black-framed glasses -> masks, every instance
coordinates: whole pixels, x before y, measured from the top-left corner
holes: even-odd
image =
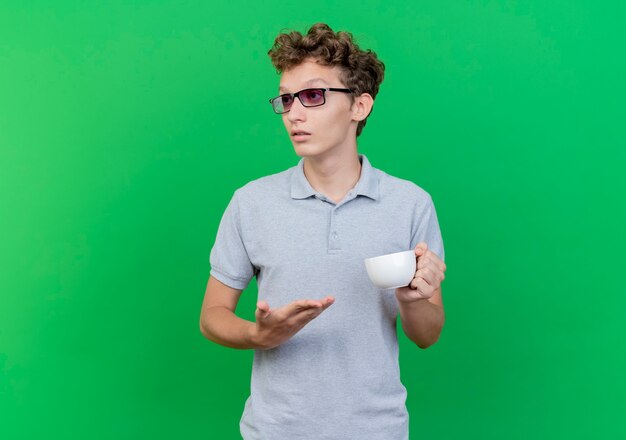
[[[323,105],[325,102],[325,92],[329,91],[333,91],[347,93],[352,93],[352,89],[342,88],[309,88],[293,93],[283,94],[269,100],[272,105],[274,112],[278,114],[289,112],[297,96],[304,107],[315,107]]]

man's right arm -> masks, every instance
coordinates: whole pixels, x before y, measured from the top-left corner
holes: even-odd
[[[234,313],[241,294],[243,290],[235,289],[222,283],[214,277],[210,277],[208,281],[201,312],[200,321],[200,329],[203,335],[208,339],[221,345],[233,348],[242,349],[248,349],[259,348],[249,339],[255,324],[246,320],[239,318]]]
[[[300,300],[276,309],[271,309],[265,301],[258,301],[255,314],[256,322],[250,322],[236,316],[235,312],[242,290],[232,288],[222,283],[214,277],[210,277],[207,286],[200,316],[200,330],[207,339],[227,347],[239,349],[268,349],[276,347],[290,338],[313,319],[315,318],[334,302],[334,298],[329,296],[321,300]]]

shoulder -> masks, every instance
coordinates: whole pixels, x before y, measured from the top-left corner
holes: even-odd
[[[236,190],[234,196],[240,205],[255,205],[272,200],[285,194],[289,195],[290,187],[290,180],[294,167],[288,169],[274,174],[264,176],[251,181]]]
[[[432,203],[431,195],[424,189],[412,181],[394,176],[377,169],[376,171],[379,177],[380,192],[382,197],[387,197],[391,199],[400,199],[405,201],[410,201],[419,205],[426,205]]]

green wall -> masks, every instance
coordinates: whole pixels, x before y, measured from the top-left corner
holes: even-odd
[[[199,311],[209,271],[209,255],[222,213],[234,190],[253,179],[294,166],[298,158],[266,99],[276,94],[278,78],[266,54],[278,32],[289,27],[302,31],[317,20],[353,33],[363,47],[375,50],[387,66],[386,78],[358,146],[377,169],[414,181],[430,193],[436,204],[446,249],[447,277],[442,288],[448,321],[438,344],[420,351],[401,334],[401,371],[407,389],[412,438],[448,439],[615,438],[626,436],[626,371],[624,262],[626,211],[624,2],[532,1],[263,2],[139,1],[131,2],[0,2],[0,439],[237,438],[239,417],[248,394],[252,353],[223,348],[205,340],[198,330]],[[253,282],[242,298],[239,315],[252,319],[257,286]]]

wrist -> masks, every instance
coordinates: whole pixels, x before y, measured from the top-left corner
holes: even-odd
[[[421,308],[421,307],[429,302],[427,298],[418,298],[412,299],[414,298],[406,299],[401,299],[397,297],[397,301],[400,308],[411,309],[417,308]]]
[[[251,324],[247,328],[245,337],[247,344],[252,349],[267,349],[267,348],[262,339],[258,331],[258,326],[254,323],[248,323]]]
[[[259,346],[258,341],[257,343],[258,335],[256,329],[256,323],[248,322],[245,328],[244,337],[245,342],[249,347],[256,350]]]

